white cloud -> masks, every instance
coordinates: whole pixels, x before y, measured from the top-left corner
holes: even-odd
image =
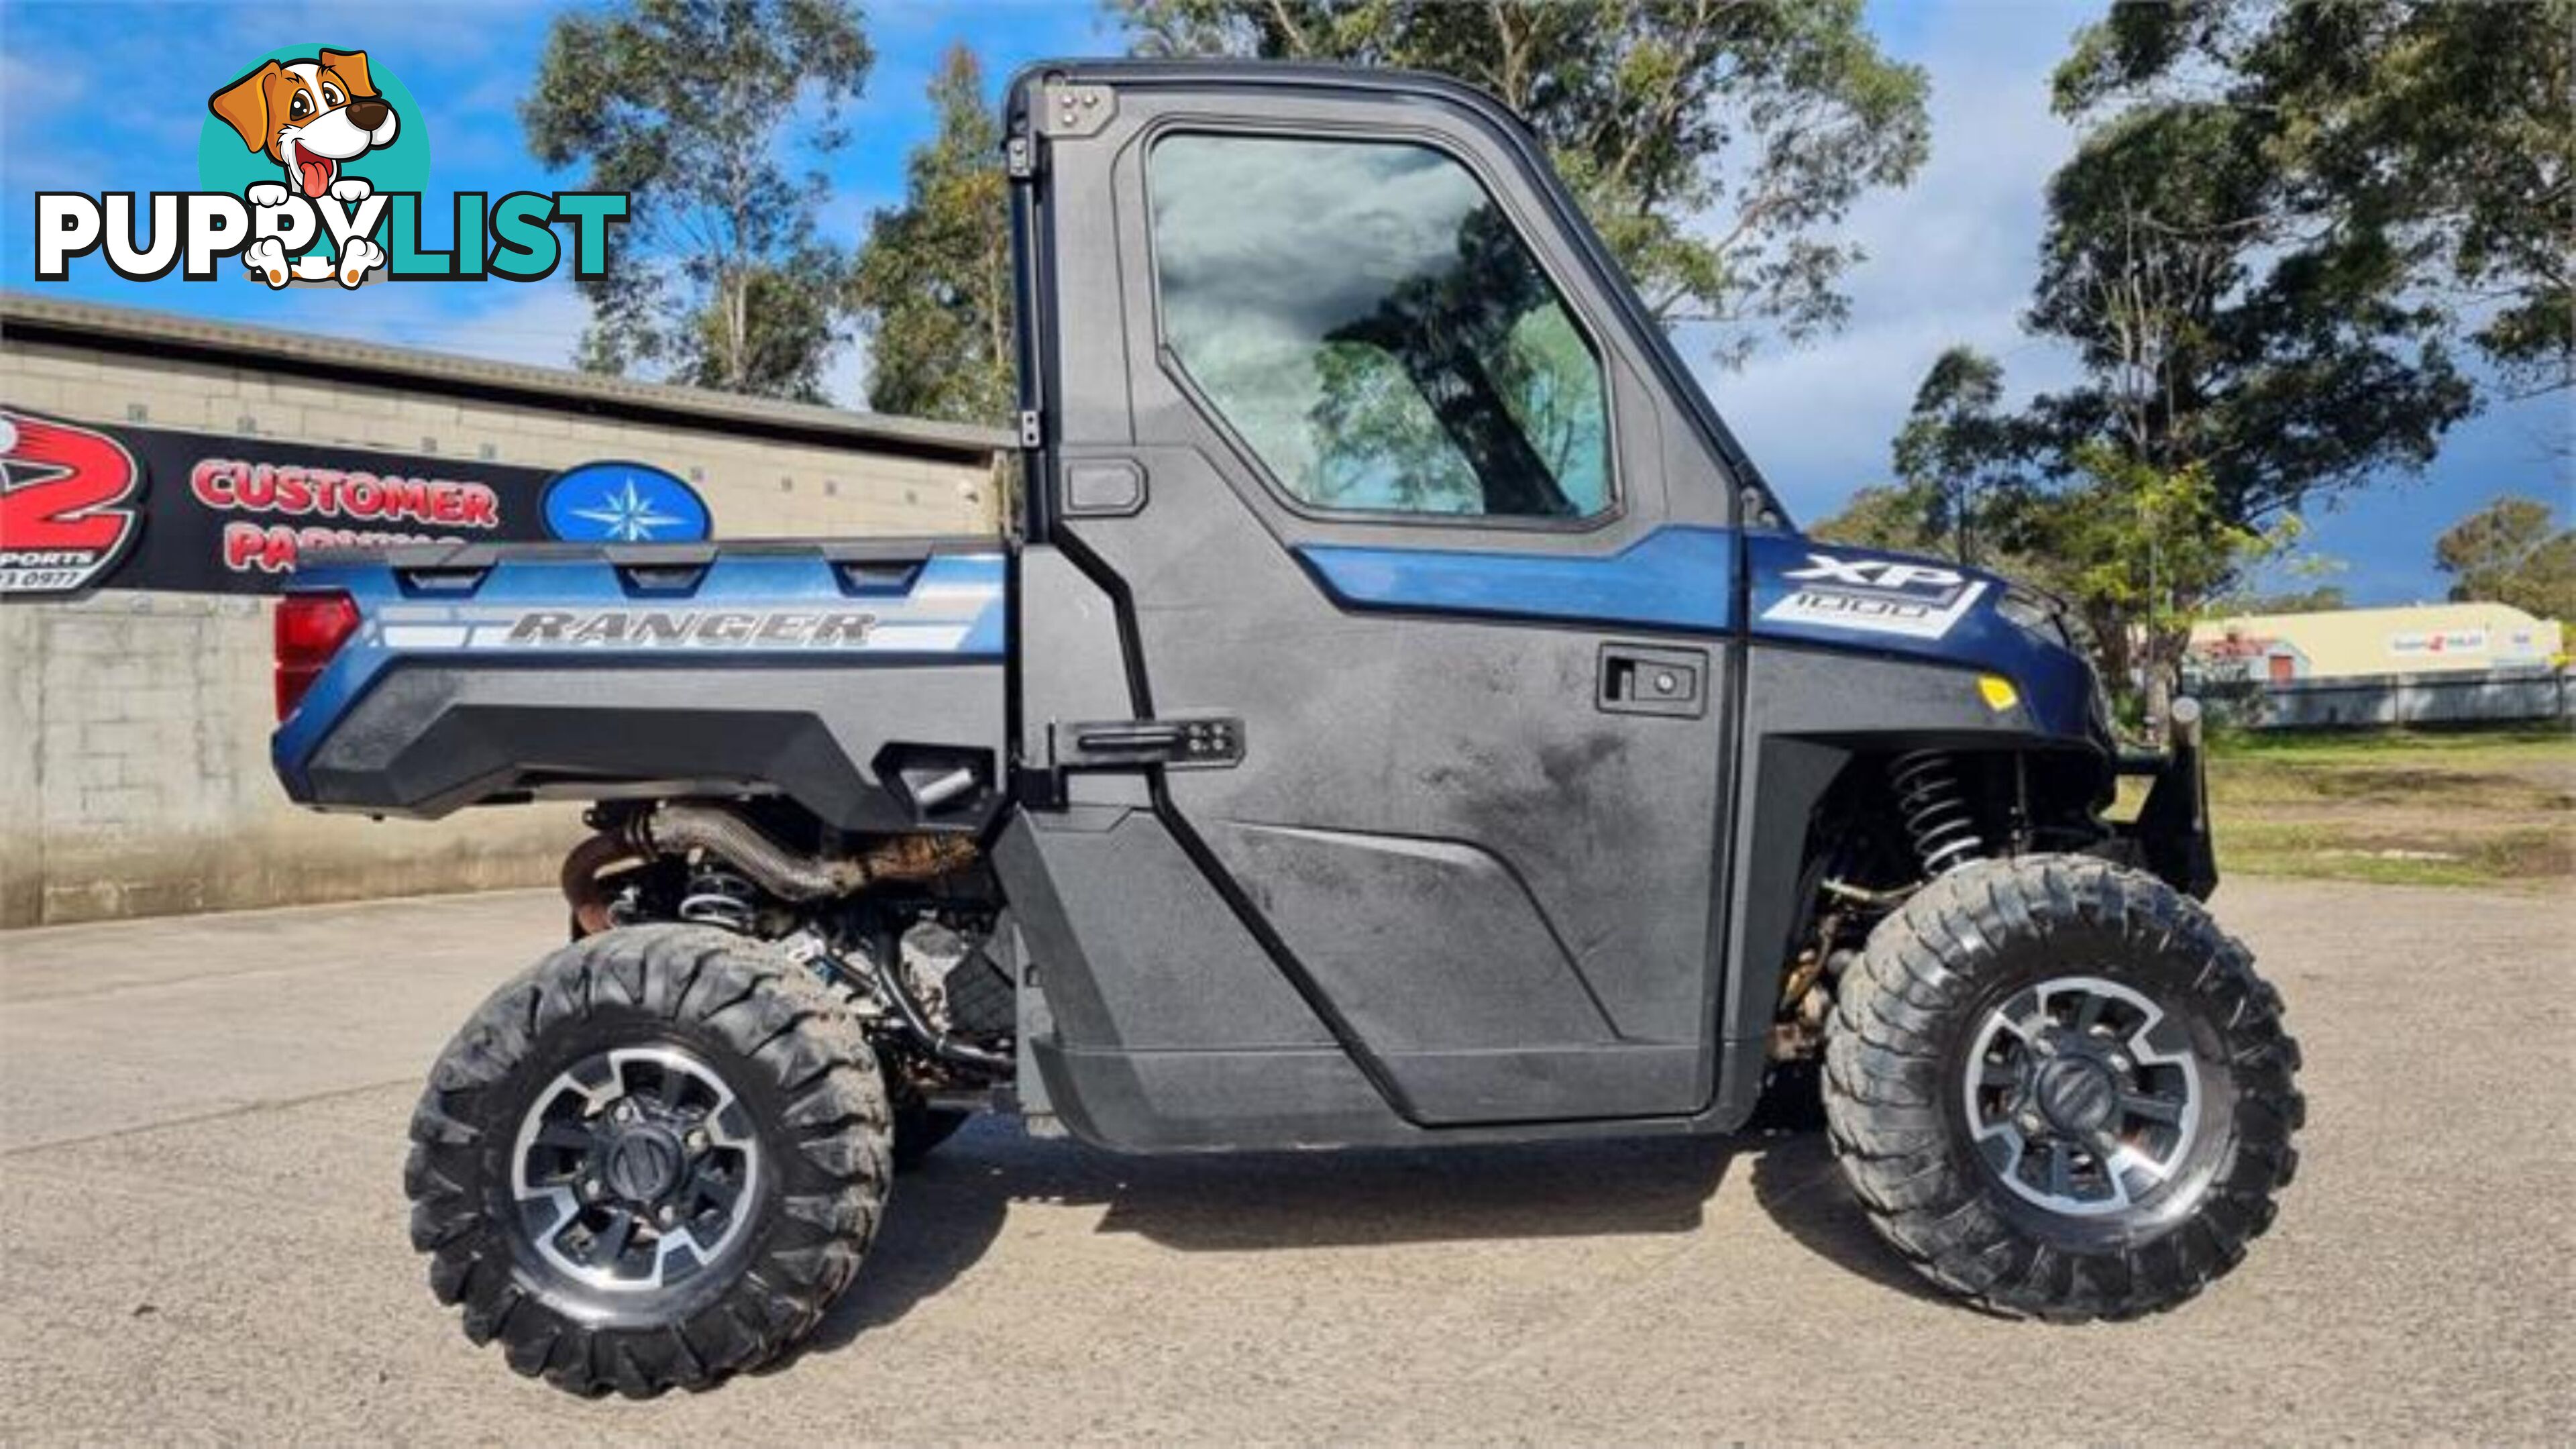
[[[1772,347],[1736,373],[1707,364],[1708,341],[1685,330],[1677,340],[1728,422],[1800,520],[1811,521],[1836,509],[1854,489],[1886,479],[1889,446],[1925,370],[1945,347],[1963,342],[2003,357],[2011,390],[2020,395],[2063,382],[2071,372],[2063,353],[2022,336],[2016,321],[2036,276],[2046,179],[2073,150],[2073,132],[2048,111],[2048,79],[2078,18],[2062,12],[1971,5],[1943,12],[1910,58],[1927,66],[1931,76],[1932,156],[1909,189],[1874,194],[1856,206],[1844,232],[1869,254],[1845,279],[1853,310],[1846,330],[1801,348]]]

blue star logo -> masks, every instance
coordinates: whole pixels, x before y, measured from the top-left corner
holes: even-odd
[[[676,525],[685,520],[655,510],[651,501],[643,496],[632,479],[628,479],[621,490],[614,493],[603,492],[594,508],[572,510],[573,516],[602,525],[606,538],[621,542],[651,541],[654,528]]]
[[[565,541],[624,544],[663,543],[705,540],[712,535],[712,518],[706,503],[687,483],[650,464],[602,460],[566,470],[549,482],[539,505],[546,533]]]

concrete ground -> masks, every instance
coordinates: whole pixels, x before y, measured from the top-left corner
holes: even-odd
[[[2576,902],[2554,897],[2239,880],[2217,902],[2284,991],[2308,1056],[2305,1164],[2276,1229],[2239,1272],[2182,1310],[2142,1324],[2065,1329],[1989,1320],[1921,1292],[1874,1243],[1816,1137],[1215,1160],[1129,1161],[983,1124],[903,1182],[863,1277],[801,1360],[704,1395],[586,1403],[511,1375],[432,1302],[405,1237],[398,1165],[418,1076],[473,1003],[560,932],[561,906],[532,893],[33,930],[0,940],[0,1442],[1025,1440],[1029,1439],[2149,1441],[2330,1439],[2563,1442],[2576,1438],[2576,1135],[2570,1125]]]

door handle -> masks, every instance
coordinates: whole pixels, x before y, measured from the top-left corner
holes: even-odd
[[[1177,724],[1124,723],[1079,726],[1075,737],[1078,747],[1087,753],[1144,752],[1165,752],[1179,747],[1184,739],[1184,731]]]
[[[1697,718],[1706,714],[1708,663],[1704,651],[1606,643],[1600,650],[1596,687],[1596,707],[1605,712]]]
[[[1054,725],[1059,768],[1114,768],[1159,765],[1184,768],[1228,767],[1240,762],[1243,755],[1243,721],[1234,717],[1188,717],[1164,720],[1093,721]]]

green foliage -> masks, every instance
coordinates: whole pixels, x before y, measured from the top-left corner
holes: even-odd
[[[2408,290],[2438,296],[2459,329],[2521,390],[2576,386],[2576,81],[2576,0],[2516,0],[2512,3],[2411,3],[2407,0],[2185,0],[2185,4],[2122,4],[2084,33],[2057,79],[2060,107],[2074,114],[2142,104],[2218,107],[2281,182],[2260,199],[2265,223],[2278,232],[2333,238],[2402,272]]]
[[[1013,288],[1000,120],[985,98],[982,68],[973,52],[961,44],[950,49],[928,88],[938,130],[908,158],[904,204],[875,212],[852,277],[851,298],[861,310],[871,341],[870,406],[880,411],[1000,426],[1016,408]]]
[[[2261,528],[2231,519],[2208,469],[2195,463],[2168,472],[2140,460],[2112,439],[2078,443],[2067,460],[2076,475],[2070,486],[2017,499],[2006,530],[2033,580],[2072,601],[2100,650],[2106,676],[2124,696],[2133,677],[2148,734],[2159,735],[2186,650],[2191,625],[2253,569],[2290,549],[2302,531],[2296,517],[2282,517]]]
[[[2319,554],[2301,554],[2282,566],[2263,570],[2275,580],[2271,587],[2258,590],[2241,586],[2214,600],[2207,614],[2248,615],[2289,614],[2338,611],[2352,607],[2343,586],[2326,581],[2349,566],[2342,560]]]
[[[2049,185],[2049,219],[2029,326],[2074,346],[2087,371],[2084,381],[2033,408],[2034,441],[2064,457],[2083,440],[2113,438],[2132,456],[2168,471],[2197,463],[2207,469],[2224,518],[2247,523],[2393,471],[2420,470],[2434,455],[2440,434],[2470,411],[2471,393],[2441,343],[2439,311],[2412,300],[2399,259],[2377,238],[2300,234],[2279,222],[2276,201],[2292,181],[2270,161],[2258,127],[2234,106],[2150,102],[2100,121]]]
[[[2019,422],[2001,413],[2003,374],[2000,364],[1974,349],[1954,346],[1937,359],[1919,387],[1905,424],[1894,441],[1891,462],[1904,491],[1922,505],[1921,528],[1927,539],[1946,538],[1962,562],[1976,562],[1999,497],[2015,485]]]
[[[1444,72],[1486,89],[1527,119],[1586,212],[1658,318],[1720,323],[1722,359],[1741,361],[1759,334],[1795,340],[1840,326],[1848,309],[1837,282],[1861,254],[1831,231],[1865,191],[1908,183],[1928,153],[1927,82],[1920,69],[1889,60],[1866,30],[1860,0],[1788,0],[1768,5],[1712,0],[1601,0],[1580,4],[1468,4],[1437,0],[1112,0],[1140,53],[1325,59]]]
[[[2248,570],[2291,547],[2301,530],[2295,517],[2258,529],[2229,519],[2208,470],[2196,463],[2168,473],[2135,459],[2113,443],[2098,440],[2077,447],[2072,460],[2085,481],[2037,508],[2027,526],[2054,556],[2071,562],[2065,577],[2070,595],[2090,612],[2114,614],[2155,641],[2187,632],[2192,622]]]
[[[1928,491],[1900,484],[1864,487],[1853,494],[1841,511],[1806,528],[1807,536],[1825,542],[1900,553],[1934,554],[1941,552],[1945,539],[1929,522],[1942,503]]]
[[[820,401],[822,371],[835,342],[845,256],[817,236],[816,215],[828,188],[819,174],[792,175],[780,149],[787,138],[821,154],[847,144],[838,108],[859,95],[873,59],[858,9],[840,0],[625,0],[606,10],[568,12],[554,20],[532,94],[521,109],[531,151],[548,166],[586,165],[585,189],[628,192],[633,204],[616,264],[606,276],[579,283],[594,312],[580,358],[583,367],[613,373],[658,366],[676,381],[733,391]]]
[[[2576,622],[2576,530],[2559,525],[2555,508],[2539,499],[2510,496],[2501,498],[2456,523],[2435,542],[2436,564],[2455,579],[2452,599],[2502,602],[2541,618]]]
[[[2287,548],[2300,510],[2336,493],[2422,469],[2476,400],[2449,349],[2462,320],[2434,283],[2468,276],[2472,252],[2495,283],[2531,206],[2565,208],[2565,155],[2546,144],[2564,97],[2484,140],[2405,107],[2435,103],[2422,69],[2437,53],[2460,113],[2494,118],[2485,87],[2528,98],[2530,77],[2549,65],[2520,52],[2479,58],[2437,37],[2478,29],[2464,12],[2515,8],[2185,0],[2172,5],[2120,5],[2083,33],[2055,79],[2060,110],[2088,129],[2047,190],[2048,218],[2027,329],[2073,349],[2081,378],[2007,415],[1993,365],[1956,353],[1937,363],[1896,446],[1899,475],[1924,497],[1951,505],[1973,495],[1976,529],[2038,564],[2043,581],[2084,602],[2116,689],[2136,670],[2156,721],[2187,619],[2237,590],[2251,566]],[[2465,178],[2392,180],[2425,163],[2437,133],[2454,163],[2504,167],[2494,186],[2466,187]],[[2551,267],[2564,265],[2564,221],[2554,255],[2509,263],[2545,303]],[[2470,213],[2490,217],[2498,239],[2468,247]],[[2565,67],[2564,22],[2552,47]]]
[[[2225,613],[2233,615],[2275,615],[2341,611],[2351,607],[2346,591],[2339,585],[2320,585],[2308,589],[2267,591],[2235,594],[2219,601]]]

